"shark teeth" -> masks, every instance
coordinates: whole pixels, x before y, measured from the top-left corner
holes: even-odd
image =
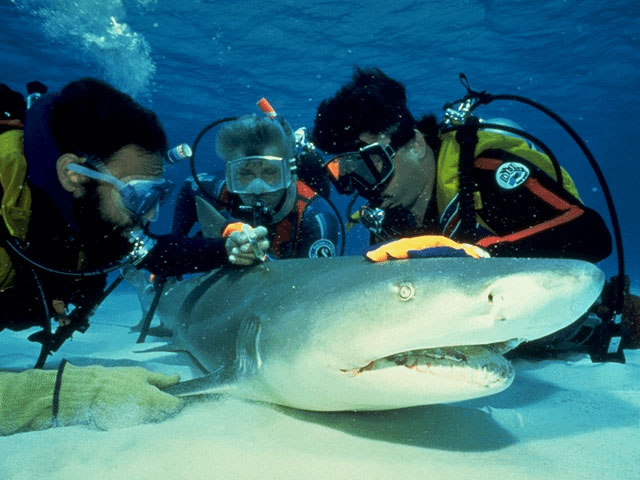
[[[436,369],[449,368],[457,368],[461,370],[468,370],[469,374],[473,374],[478,382],[489,385],[495,382],[502,382],[513,376],[513,367],[502,355],[519,345],[523,340],[513,339],[512,340],[485,345],[477,345],[442,347],[426,349],[421,349],[398,353],[379,359],[370,362],[363,367],[344,370],[341,371],[355,376],[365,372],[400,366],[422,373],[436,373]]]

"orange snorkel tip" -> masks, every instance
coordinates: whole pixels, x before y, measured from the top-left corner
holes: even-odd
[[[276,117],[277,115],[274,109],[267,100],[267,99],[263,97],[257,103],[257,105],[263,113],[272,119]]]

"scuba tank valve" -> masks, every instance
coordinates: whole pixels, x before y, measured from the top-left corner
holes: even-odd
[[[449,104],[445,105],[445,114],[444,112],[442,123],[447,126],[460,125],[464,124],[475,107],[477,101],[473,98],[467,98],[457,102],[453,102]]]

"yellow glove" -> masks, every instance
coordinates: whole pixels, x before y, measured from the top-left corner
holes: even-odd
[[[58,400],[59,407],[57,419],[60,426],[86,424],[99,429],[121,428],[147,422],[159,421],[179,411],[183,404],[183,400],[158,390],[177,383],[180,376],[152,372],[140,367],[105,367],[99,366],[77,367],[67,364],[62,375]],[[57,371],[30,370],[20,373],[0,373],[0,434],[5,435],[21,431],[44,429],[52,426],[53,400]]]
[[[366,252],[365,257],[374,262],[381,262],[393,259],[422,258],[426,257],[459,256],[453,252],[459,251],[460,256],[469,256],[475,258],[485,258],[490,257],[488,253],[479,247],[470,244],[458,243],[444,236],[428,235],[416,237],[400,239],[383,244],[376,248]]]

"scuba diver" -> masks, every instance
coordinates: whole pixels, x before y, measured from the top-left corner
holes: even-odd
[[[0,329],[19,331],[34,327],[42,327],[28,339],[43,345],[35,368],[42,368],[48,356],[55,351],[76,331],[84,332],[89,326],[89,317],[122,277],[106,288],[108,274],[129,265],[166,276],[209,270],[227,264],[248,265],[257,260],[250,243],[268,248],[264,229],[236,232],[227,239],[187,238],[170,235],[152,235],[147,228],[157,216],[159,207],[171,189],[171,183],[163,178],[163,156],[167,149],[166,135],[156,115],[110,85],[96,79],[86,78],[68,84],[58,93],[34,92],[29,110],[23,95],[0,83],[0,216]],[[8,373],[0,373],[0,390],[4,421],[9,421],[6,411],[22,410],[26,398],[51,379],[52,371],[29,370],[14,378]],[[81,397],[90,397],[99,384],[114,385],[109,401],[131,402],[136,393],[127,389],[127,381],[116,383],[117,370],[73,370],[78,374],[62,376],[64,361],[57,374],[65,385],[68,379],[76,379],[69,387]],[[139,368],[130,377],[135,377],[152,390],[139,389],[137,394],[161,401],[157,404],[147,403],[148,409],[159,408],[157,418],[163,417],[166,396],[154,387],[157,377]],[[55,333],[51,327],[51,319],[58,321]],[[172,412],[180,402],[170,400]]]
[[[266,116],[231,117],[217,120],[204,127],[193,143],[193,149],[184,143],[176,154],[190,158],[192,174],[182,185],[175,206],[171,235],[187,238],[203,211],[206,216],[202,230],[190,238],[237,236],[252,226],[269,241],[270,249],[255,249],[254,255],[262,260],[292,258],[330,258],[344,253],[344,228],[336,208],[329,199],[330,181],[326,176],[318,174],[324,171],[321,156],[306,138],[306,130],[302,128],[293,132],[288,122],[278,115],[264,97],[257,103]],[[177,278],[149,276],[144,271],[128,269],[125,277],[136,289],[143,314],[139,324],[131,328],[142,333],[138,342],[143,341],[147,333],[160,337],[171,336],[171,331],[161,324],[149,328],[157,302],[167,282],[171,285]],[[225,173],[198,173],[195,163],[197,145],[206,133],[221,124],[216,137],[216,152],[225,164]],[[299,178],[300,171],[315,188]]]
[[[450,117],[440,125],[433,114],[416,121],[408,108],[404,86],[377,68],[366,69],[356,68],[351,81],[342,86],[333,97],[323,100],[318,107],[311,139],[318,148],[335,157],[326,163],[326,172],[340,193],[357,193],[369,202],[360,209],[358,220],[371,231],[371,242],[376,243],[421,235],[439,235],[480,247],[492,256],[568,258],[597,262],[609,256],[612,250],[611,236],[601,215],[582,203],[572,179],[546,152],[533,147],[528,135],[506,122],[496,125],[468,115],[456,117],[460,112],[449,109]],[[395,257],[393,242],[382,246],[388,254],[381,258]],[[564,336],[561,343],[572,343]],[[628,314],[626,321],[637,315]],[[574,346],[584,340],[575,339]]]
[[[289,124],[281,116],[270,117],[245,116],[225,122],[217,133],[216,142],[217,155],[225,162],[225,175],[205,173],[187,179],[180,190],[175,209],[172,231],[174,235],[188,235],[197,220],[196,197],[205,197],[227,218],[225,231],[232,229],[237,220],[252,225],[263,225],[269,229],[268,239],[271,245],[268,255],[274,258],[326,258],[341,255],[341,223],[329,201],[297,177],[297,142]]]

